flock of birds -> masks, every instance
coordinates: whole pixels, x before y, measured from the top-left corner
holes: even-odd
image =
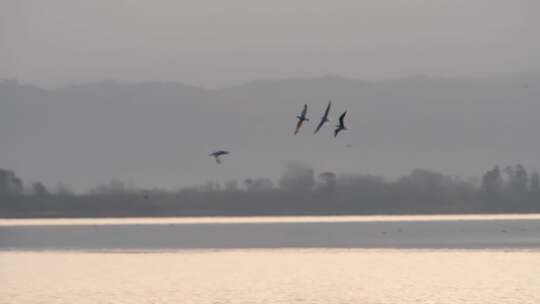
[[[332,103],[330,100],[321,119],[314,132],[315,134],[320,130],[322,126],[331,121],[328,117],[331,107]],[[305,104],[301,114],[297,116],[298,120],[294,134],[297,134],[305,121],[309,121],[310,120],[306,117],[308,108],[307,104]],[[339,124],[335,126],[334,134],[335,138],[341,131],[349,129],[344,125],[344,119],[346,115],[347,110],[340,115],[339,120]]]
[[[296,135],[300,130],[304,122],[310,121],[307,117],[308,104],[305,104],[301,113],[295,117],[298,119],[294,133]],[[314,132],[314,134],[318,133],[322,126],[330,122],[329,114],[332,104],[330,100],[321,119]],[[339,117],[339,124],[336,125],[334,131],[334,137],[336,137],[340,132],[349,129],[345,125],[344,121],[347,111],[344,111]],[[230,152],[225,150],[220,150],[212,152],[208,156],[214,157],[215,161],[219,164],[221,164],[221,160],[220,157],[224,155],[230,154]]]

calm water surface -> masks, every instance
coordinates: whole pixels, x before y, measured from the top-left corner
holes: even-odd
[[[440,217],[361,217],[212,219],[38,220],[0,220],[0,303],[274,303],[540,303],[540,216],[500,216]]]

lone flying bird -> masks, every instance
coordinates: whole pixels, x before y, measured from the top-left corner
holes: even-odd
[[[347,130],[347,128],[344,123],[344,119],[347,112],[348,111],[346,111],[342,113],[342,114],[339,118],[339,123],[340,124],[336,125],[336,129],[334,131],[334,136],[336,137],[340,131],[345,130]]]
[[[214,152],[208,155],[214,157],[217,163],[220,164],[221,164],[220,156],[229,154],[231,152],[223,150],[219,150]]]
[[[328,118],[328,116],[331,106],[331,101],[329,101],[323,117],[322,117],[320,122],[317,127],[314,133],[315,134],[317,133],[324,124],[330,121]]]
[[[299,131],[304,121],[308,121],[310,120],[306,117],[307,111],[307,104],[305,104],[303,110],[301,114],[296,117],[300,120],[297,123],[296,128],[294,132],[294,134],[297,134]]]

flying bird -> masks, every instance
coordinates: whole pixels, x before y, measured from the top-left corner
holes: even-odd
[[[347,130],[347,128],[344,123],[344,119],[347,112],[348,111],[346,111],[342,113],[342,114],[339,118],[339,123],[340,124],[336,125],[336,129],[334,131],[334,136],[337,137],[338,133],[343,130]]]
[[[208,155],[214,157],[216,161],[216,163],[221,164],[220,156],[229,154],[231,152],[223,150],[219,150],[214,152]]]
[[[308,121],[310,120],[306,117],[307,111],[307,104],[305,104],[303,110],[301,114],[296,117],[300,120],[298,120],[294,134],[297,134],[299,131],[304,121]]]
[[[315,134],[317,133],[324,124],[330,121],[328,118],[329,113],[331,106],[331,101],[329,101],[323,117],[322,117],[320,122],[317,127],[314,133]]]

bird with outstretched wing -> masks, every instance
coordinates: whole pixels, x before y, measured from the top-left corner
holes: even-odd
[[[308,108],[307,104],[305,104],[303,109],[300,115],[297,116],[298,120],[294,133],[295,134],[297,134],[299,131],[304,122],[305,121],[309,121],[309,120],[306,116],[307,112],[307,108]]]
[[[330,121],[328,118],[328,117],[332,102],[330,101],[329,101],[325,111],[324,115],[321,119],[321,120],[316,129],[314,133],[315,134],[317,133],[324,124]]]
[[[347,130],[347,128],[344,123],[344,119],[346,115],[347,111],[344,111],[339,118],[339,123],[340,124],[336,125],[336,129],[334,131],[334,138],[335,136],[336,138],[340,131]]]
[[[213,152],[208,155],[211,156],[215,158],[216,163],[221,164],[221,161],[220,156],[229,154],[231,152],[224,150],[220,150]]]

